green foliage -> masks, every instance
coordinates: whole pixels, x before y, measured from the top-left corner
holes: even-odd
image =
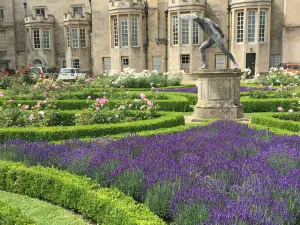
[[[161,117],[149,120],[131,122],[127,122],[114,124],[104,124],[100,126],[96,124],[94,125],[75,126],[71,126],[41,127],[15,128],[0,128],[0,143],[12,139],[21,139],[30,141],[43,140],[54,141],[59,140],[63,140],[75,138],[94,137],[102,137],[107,135],[111,135],[130,132],[137,132],[149,130],[154,130],[160,128],[172,127],[184,124],[184,119],[181,113],[160,112]]]
[[[0,189],[8,191],[27,195],[34,198],[42,198],[50,202],[66,208],[78,211],[85,217],[90,219],[94,222],[99,224],[130,225],[159,225],[165,223],[160,219],[151,213],[144,205],[135,203],[133,199],[127,196],[116,189],[101,188],[88,178],[70,174],[66,172],[57,170],[53,168],[46,168],[38,166],[28,168],[19,163],[0,161]]]
[[[11,206],[11,205],[4,202],[0,201],[0,224],[7,225],[32,225],[36,224],[31,218],[27,217],[22,214],[20,209],[16,207]]]

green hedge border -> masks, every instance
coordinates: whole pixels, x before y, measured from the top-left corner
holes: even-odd
[[[82,177],[52,168],[46,168],[39,166],[31,167],[27,167],[21,163],[17,163],[0,161],[0,189],[11,192],[27,195],[34,198],[44,199],[52,203],[71,210],[77,211],[82,214],[85,218],[90,219],[98,224],[109,225],[161,225],[165,224],[161,219],[156,216],[143,204],[137,204],[132,198],[127,196],[116,189],[101,188],[86,177]]]
[[[190,103],[188,99],[186,97],[176,93],[164,93],[162,94],[168,98],[169,99],[163,100],[152,100],[150,99],[154,104],[160,107],[159,110],[162,111],[188,112],[190,109],[189,107]],[[79,110],[84,109],[89,107],[91,103],[87,100],[57,100],[56,103],[57,109],[64,110]],[[14,100],[15,104],[25,104],[31,106],[29,107],[36,105],[37,101],[38,100]],[[109,100],[107,104],[112,107],[120,104],[123,102],[132,101],[133,103],[133,99],[131,100]],[[3,105],[4,101],[0,101],[0,105]],[[147,96],[147,92],[145,92],[146,97]]]
[[[254,113],[252,114],[251,115],[251,123],[255,125],[258,125],[266,127],[272,132],[272,130],[270,130],[275,128],[274,133],[281,135],[285,134],[292,135],[300,135],[300,122],[298,122],[290,120],[282,120],[278,118],[273,117],[284,113]]]
[[[19,208],[0,200],[0,224],[5,225],[35,225],[36,223],[32,219],[27,216],[24,215]]]
[[[8,140],[15,139],[21,139],[29,141],[45,140],[50,141],[65,140],[74,138],[95,137],[101,137],[109,135],[113,135],[123,133],[133,132],[137,132],[157,129],[162,128],[174,127],[185,124],[184,117],[182,113],[170,112],[160,112],[161,117],[149,120],[144,120],[132,122],[119,123],[115,124],[99,124],[79,126],[67,126],[45,127],[41,127],[9,128],[0,128],[0,142],[4,142]]]

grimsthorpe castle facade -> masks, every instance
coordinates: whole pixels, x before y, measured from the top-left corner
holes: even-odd
[[[300,23],[299,16],[300,0],[147,0],[1,0],[0,5],[0,68],[9,68],[13,69],[30,65],[41,65],[52,68],[71,67],[78,67],[81,71],[90,72],[96,75],[106,73],[112,70],[118,72],[127,67],[133,68],[139,71],[144,69],[174,72],[185,70],[189,72],[195,72],[202,66],[199,48],[206,38],[198,26],[191,21],[184,21],[180,20],[180,14],[196,12],[218,23],[225,34],[225,42],[234,55],[241,69],[249,67],[258,72],[267,72],[270,66],[275,66],[281,63],[300,63]],[[217,68],[226,68],[232,66],[218,47],[213,46],[207,50],[207,59],[210,69]]]

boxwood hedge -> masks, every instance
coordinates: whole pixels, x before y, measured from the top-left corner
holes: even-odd
[[[151,212],[145,205],[136,203],[132,198],[127,196],[116,189],[101,188],[86,177],[82,177],[52,168],[45,168],[40,166],[28,167],[20,163],[0,161],[0,190],[2,190],[27,195],[34,198],[44,199],[59,206],[76,211],[82,214],[85,218],[89,219],[98,224],[117,225],[161,225],[165,223]]]

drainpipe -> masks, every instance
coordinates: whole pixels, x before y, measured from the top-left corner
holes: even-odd
[[[228,43],[228,49],[231,53],[230,38],[230,26],[231,28],[230,23],[231,9],[230,0],[228,0],[228,6],[227,10],[228,18],[227,17],[228,21],[227,29],[228,35],[227,41]],[[227,68],[229,68],[229,63],[230,65],[229,59],[227,56]]]
[[[148,18],[149,7],[148,6],[148,1],[146,0],[145,3],[145,15],[146,31],[146,43],[144,44],[145,54],[145,69],[148,69],[148,54],[149,38],[149,33]]]
[[[92,0],[89,0],[91,12],[90,24],[89,37],[89,64],[91,75],[92,78],[93,76],[93,72],[92,57]]]
[[[166,27],[165,31],[166,33],[165,48],[165,69],[167,73],[168,71],[168,10],[164,11],[165,15],[165,19]]]

